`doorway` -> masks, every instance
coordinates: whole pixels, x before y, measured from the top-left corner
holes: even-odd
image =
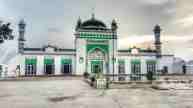
[[[45,58],[44,61],[44,73],[47,75],[54,75],[55,67],[54,63],[55,65],[54,60],[53,58]]]
[[[48,75],[54,74],[54,65],[50,64],[46,64],[48,65],[45,65],[45,74]]]
[[[103,73],[103,61],[92,61],[91,64],[91,72],[96,74],[99,73]]]
[[[62,72],[64,75],[68,74],[66,75],[71,74],[72,70],[72,65],[70,64],[63,64],[62,67]]]
[[[141,80],[141,65],[140,60],[132,60],[131,63],[131,74],[130,79],[136,81],[137,80]]]

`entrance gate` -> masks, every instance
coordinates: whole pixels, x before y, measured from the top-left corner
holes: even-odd
[[[98,60],[96,61],[91,61],[91,72],[96,74],[97,73],[102,73],[103,71],[103,61]]]
[[[90,42],[87,46],[87,56],[88,54],[86,61],[87,59],[86,63],[87,61],[87,68],[86,66],[87,70],[85,71],[88,71],[90,73],[99,73],[99,72],[103,74],[107,72],[107,70],[108,66],[104,65],[107,64],[108,58],[108,46],[105,42],[105,45],[104,42],[100,42],[104,44],[96,44],[89,41]]]

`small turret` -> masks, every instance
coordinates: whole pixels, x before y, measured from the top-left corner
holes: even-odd
[[[161,31],[162,31],[160,26],[157,24],[154,28],[153,32],[154,31],[155,42],[154,42],[156,50],[157,56],[157,57],[161,57],[161,44],[160,37]]]
[[[116,22],[113,18],[112,24],[111,22],[111,27],[112,31],[116,31],[118,27]]]
[[[111,29],[113,33],[113,38],[116,39],[117,39],[117,31],[118,27],[116,22],[113,18],[113,20],[111,24]]]
[[[76,29],[75,28],[76,32],[81,26],[82,22],[80,18],[80,16],[77,22]]]

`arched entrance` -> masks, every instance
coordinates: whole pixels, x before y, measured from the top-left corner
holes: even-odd
[[[92,50],[88,52],[87,61],[87,71],[90,73],[96,73],[94,74],[99,73],[104,73],[102,74],[106,73],[107,69],[107,66],[106,65],[108,61],[107,59],[107,55],[103,49],[99,48],[96,48],[92,49]]]

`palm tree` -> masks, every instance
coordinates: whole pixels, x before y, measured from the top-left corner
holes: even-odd
[[[11,23],[2,24],[2,21],[0,21],[0,43],[1,45],[4,41],[5,40],[13,40],[14,38],[14,36],[12,34],[13,31],[10,27],[10,25]]]

